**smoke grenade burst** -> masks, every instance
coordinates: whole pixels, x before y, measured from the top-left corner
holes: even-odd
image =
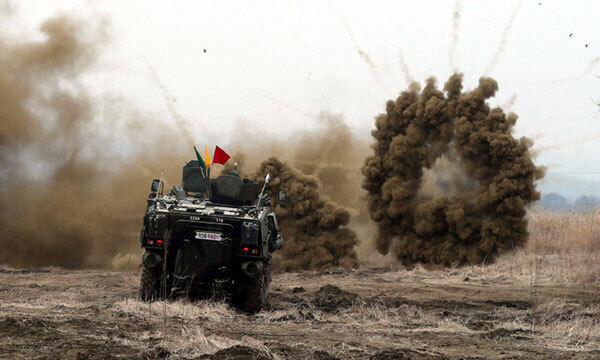
[[[353,267],[358,267],[357,255],[354,248],[358,243],[358,238],[355,232],[347,227],[350,220],[350,212],[343,207],[323,197],[320,181],[316,177],[302,174],[274,157],[262,162],[254,178],[260,182],[270,172],[271,179],[267,186],[272,198],[276,200],[276,191],[282,189],[286,191],[288,200],[287,209],[275,208],[286,243],[280,251],[280,258],[276,265],[278,269],[286,270],[299,269],[320,269],[334,266]]]
[[[386,112],[376,117],[376,127],[372,134],[376,142],[372,145],[374,153],[366,159],[362,171],[364,176],[363,187],[368,193],[368,204],[371,219],[377,223],[376,245],[379,252],[386,255],[390,249],[405,266],[417,263],[438,264],[448,266],[491,262],[499,254],[524,245],[527,239],[526,206],[540,198],[534,182],[543,177],[543,170],[534,165],[529,150],[533,142],[526,138],[515,139],[511,134],[518,117],[511,113],[507,115],[499,108],[490,109],[486,102],[498,90],[497,81],[487,77],[480,78],[478,87],[471,91],[462,92],[462,75],[454,74],[446,82],[443,91],[438,90],[434,78],[428,79],[422,91],[415,82],[395,100],[386,102]]]

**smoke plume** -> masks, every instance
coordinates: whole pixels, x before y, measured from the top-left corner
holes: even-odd
[[[364,175],[363,187],[368,193],[368,204],[371,219],[377,223],[376,245],[380,254],[387,254],[391,249],[400,262],[406,265],[417,263],[441,264],[447,266],[491,262],[498,254],[524,245],[527,239],[526,206],[539,198],[534,182],[543,177],[543,170],[533,164],[529,150],[533,142],[526,138],[514,139],[511,133],[518,117],[512,113],[507,115],[499,108],[490,109],[485,101],[496,94],[498,86],[494,79],[481,77],[478,88],[462,93],[462,75],[454,74],[445,84],[443,91],[438,90],[434,78],[428,79],[422,91],[415,82],[394,101],[388,101],[385,112],[376,118],[376,129],[371,133],[376,142],[372,145],[374,153],[366,159],[362,171]]]
[[[178,167],[184,162],[176,156],[179,134],[163,124],[159,129],[154,119],[138,111],[119,97],[91,98],[81,78],[91,70],[108,39],[106,25],[86,24],[65,16],[58,16],[45,21],[39,29],[44,36],[41,40],[16,40],[0,36],[0,182],[0,221],[2,228],[0,235],[0,263],[18,266],[36,266],[55,265],[69,267],[99,266],[110,267],[117,255],[139,251],[138,235],[149,187],[149,179],[157,177],[164,164],[174,164]],[[123,143],[130,145],[131,150],[124,156]],[[160,144],[170,144],[168,151]]]
[[[276,199],[276,191],[282,189],[286,191],[289,201],[286,209],[276,208],[276,212],[287,244],[279,251],[280,259],[276,264],[276,268],[285,270],[306,269],[318,269],[335,266],[352,267],[358,267],[357,255],[354,248],[358,243],[358,238],[355,232],[347,227],[350,220],[350,213],[341,206],[331,201],[323,196],[320,181],[316,177],[303,174],[274,157],[262,162],[254,179],[260,181],[270,172],[271,179],[267,186],[272,198]]]

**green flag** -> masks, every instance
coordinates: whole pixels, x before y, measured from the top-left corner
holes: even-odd
[[[198,161],[201,167],[205,170],[206,170],[206,165],[198,151],[194,145],[194,150],[195,150]]]

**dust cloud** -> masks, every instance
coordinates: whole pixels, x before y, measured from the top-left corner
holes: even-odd
[[[158,176],[161,165],[184,163],[176,155],[177,147],[170,146],[168,152],[156,144],[172,143],[178,134],[167,126],[158,127],[154,119],[140,112],[119,97],[93,98],[86,89],[82,77],[94,68],[96,59],[109,40],[107,25],[102,20],[96,25],[78,21],[66,16],[57,16],[47,20],[38,28],[44,37],[40,40],[13,39],[0,35],[0,142],[0,220],[3,229],[0,233],[0,263],[15,266],[111,267],[114,259],[121,263],[127,254],[139,252],[138,236],[150,179]],[[123,149],[125,143],[131,148],[125,156]]]
[[[40,26],[43,40],[0,38],[0,48],[4,54],[0,59],[0,178],[3,184],[0,190],[0,217],[3,227],[0,237],[0,263],[20,267],[44,266],[125,268],[139,261],[139,230],[151,179],[159,176],[160,168],[165,168],[167,176],[176,182],[190,149],[185,145],[191,140],[184,137],[190,124],[176,112],[173,97],[151,68],[153,79],[160,89],[174,122],[170,125],[142,112],[117,96],[93,97],[84,85],[83,78],[95,69],[98,56],[110,40],[105,22],[95,25],[78,21],[66,16],[50,18]],[[311,264],[298,266],[319,267],[336,265],[353,266],[357,263],[354,248],[359,241],[347,224],[350,219],[359,218],[368,221],[365,207],[360,200],[360,166],[368,148],[367,138],[358,141],[340,116],[322,114],[311,117],[321,124],[312,131],[290,135],[295,141],[265,141],[264,133],[247,134],[257,146],[245,155],[243,145],[230,162],[238,161],[241,168],[257,169],[263,161],[273,155],[279,155],[297,165],[303,173],[282,165],[278,168],[281,173],[295,174],[294,185],[309,181],[304,186],[315,193],[315,209],[334,210],[336,216],[321,224],[315,250],[323,252],[338,235],[343,248],[330,250],[331,255]],[[300,241],[307,241],[309,235],[294,227]],[[294,235],[290,231],[287,244],[295,244]],[[290,263],[281,262],[283,267],[291,269]],[[290,201],[295,194],[290,187]],[[238,143],[248,143],[248,137]]]
[[[376,246],[381,255],[391,251],[405,265],[420,263],[449,266],[492,262],[498,254],[523,246],[527,239],[526,206],[539,199],[534,182],[543,177],[543,169],[534,166],[529,149],[534,143],[526,138],[514,139],[511,133],[518,117],[512,113],[507,115],[499,107],[491,109],[485,102],[498,91],[497,81],[487,77],[480,78],[478,87],[471,91],[462,92],[462,74],[453,74],[445,84],[443,91],[437,90],[435,78],[429,78],[421,91],[419,83],[414,83],[394,101],[387,101],[386,112],[376,118],[376,129],[371,133],[376,142],[372,145],[374,153],[366,159],[362,171],[364,175],[363,188],[367,191],[370,217],[377,225]]]

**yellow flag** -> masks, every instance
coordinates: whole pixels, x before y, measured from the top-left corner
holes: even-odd
[[[206,166],[207,168],[211,166],[211,161],[208,149],[208,146],[206,146],[205,149],[205,160]]]

